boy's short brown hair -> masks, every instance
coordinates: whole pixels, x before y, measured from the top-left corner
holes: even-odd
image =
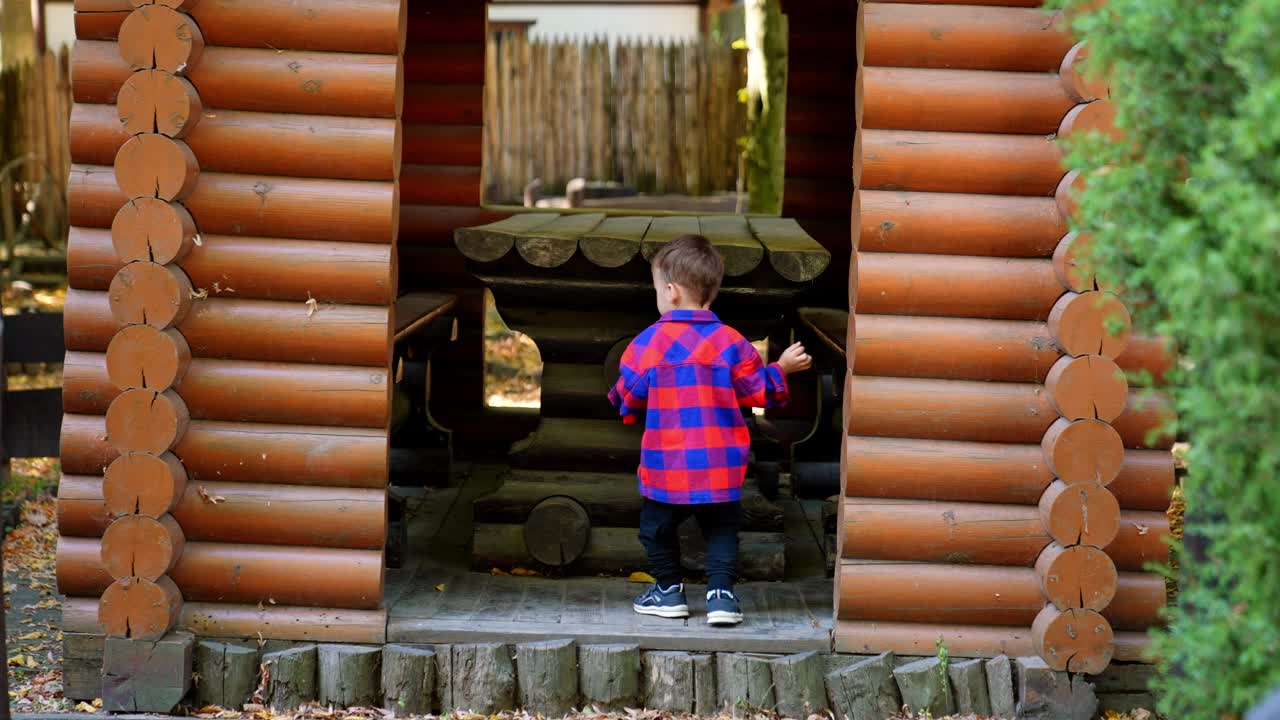
[[[652,266],[661,272],[666,280],[691,291],[699,304],[709,304],[716,298],[721,285],[724,273],[723,259],[708,239],[700,235],[683,235],[667,243],[653,257]]]

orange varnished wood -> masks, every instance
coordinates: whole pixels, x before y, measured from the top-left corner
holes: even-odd
[[[360,367],[197,358],[175,387],[194,419],[211,420],[380,428],[387,423],[389,396],[386,373],[381,370]],[[64,376],[64,406],[66,412],[81,414],[103,414],[118,391],[109,380],[104,355],[72,351],[67,354]]]
[[[863,559],[1033,567],[1041,552],[1052,540],[1044,528],[1037,506],[885,499],[849,498],[844,501],[842,557]],[[1160,562],[1167,558],[1168,522],[1162,512],[1122,511],[1120,515],[1120,533],[1106,549],[1120,571],[1143,571],[1147,562]]]
[[[121,57],[135,70],[156,69],[175,74],[185,74],[201,60],[205,45],[205,40],[200,28],[188,15],[161,4],[140,5],[124,19],[118,33],[118,44]]]
[[[394,183],[384,182],[318,179],[202,172],[192,192],[183,202],[194,218],[201,233],[390,244],[393,236],[396,200]],[[119,189],[111,167],[76,165],[72,168],[69,185],[69,204],[71,224],[85,227],[109,228],[118,210],[130,199]]]
[[[1052,198],[962,194],[876,191],[863,189],[859,192],[861,203],[859,251],[867,252],[931,253],[984,256],[1037,258],[1050,256],[1068,228]]]
[[[175,449],[194,483],[218,481],[365,488],[385,488],[387,468],[387,440],[385,431],[370,429],[200,421],[193,421]],[[62,428],[62,469],[66,474],[100,475],[120,454],[107,442],[104,418],[100,416],[65,414]]]
[[[191,131],[185,133],[185,140],[204,171],[314,178],[388,181],[394,179],[397,165],[397,123],[392,119],[347,117],[219,110],[207,113]],[[110,165],[129,135],[111,106],[79,103],[73,106],[71,121],[71,153],[73,162],[90,165]]]
[[[851,497],[862,497],[1035,505],[1055,478],[1044,459],[1041,448],[1034,444],[977,443],[952,441],[851,436],[846,439],[846,474],[845,493]],[[1172,454],[1162,451],[1126,450],[1120,474],[1108,487],[1126,510],[1163,511],[1167,508],[1175,478]]]
[[[105,396],[116,390],[143,388],[159,392],[169,389],[183,378],[191,362],[190,346],[176,329],[159,330],[149,325],[131,325],[123,328],[112,337],[105,355],[68,352],[64,361],[64,410],[70,411],[76,403],[87,402],[101,403],[108,400]],[[76,387],[77,383],[72,379],[87,372],[93,373],[94,381],[85,387]],[[98,405],[97,413],[105,413],[105,407]]]
[[[1075,105],[1056,76],[1040,73],[1030,73],[878,67],[867,67],[863,74],[865,105],[864,128],[883,129],[1048,135],[1056,131],[1064,117]]]
[[[1032,637],[1037,652],[1053,670],[1095,674],[1102,672],[1111,662],[1114,652],[1114,633],[1112,627],[1102,615],[1094,610],[1080,609],[1059,610],[1051,606],[1046,606],[1033,623]]]
[[[1106,487],[1092,483],[1080,483],[1070,486],[1058,479],[1046,490],[1039,503],[1040,516],[1046,530],[1054,541],[1065,546],[1082,545],[1107,547],[1118,535],[1120,510],[1118,502]]]
[[[102,596],[98,604],[99,631],[111,636],[150,641],[158,640],[176,626],[183,604],[183,597],[173,581],[167,576],[154,581],[138,578],[126,577],[111,584],[109,575],[101,574],[108,582],[104,585],[100,582],[93,586],[97,591],[91,594]],[[61,587],[64,576],[70,578],[59,561],[58,579]],[[59,540],[59,553],[76,541]],[[90,542],[96,549],[98,543]]]
[[[222,109],[388,118],[396,117],[400,67],[397,55],[292,51],[227,47],[210,45],[188,75],[206,107]],[[76,102],[114,104],[121,86],[131,74],[131,66],[120,57],[117,43],[99,41],[77,41],[72,52],[72,89]]]
[[[378,551],[331,548],[196,542],[187,542],[181,557],[169,576],[187,599],[199,602],[254,603],[361,609],[377,609],[382,597],[382,553]],[[111,584],[111,578],[97,557],[100,541],[86,538],[61,538],[58,563],[81,570],[58,575],[65,593],[84,596],[104,592]]]
[[[1051,196],[1063,176],[1061,150],[1051,137],[1022,135],[892,130],[865,130],[862,136],[863,156],[863,187],[872,190],[897,190],[926,192],[990,194],[1028,196]]]
[[[173,513],[188,541],[232,542],[377,550],[383,546],[386,534],[385,493],[374,489],[317,487],[277,484],[212,482],[188,485],[176,502]],[[103,497],[104,481],[102,477],[65,475],[59,487],[58,510],[59,528],[64,535],[89,538],[100,537],[110,523],[112,514]],[[343,522],[333,523],[334,516],[340,516]]]
[[[1068,30],[1050,13],[1037,8],[898,4],[868,1],[865,5],[865,64],[870,66],[923,67],[1019,71],[1056,71],[1073,43]]]
[[[1035,570],[1039,585],[1049,603],[1061,610],[1081,607],[1101,611],[1108,607],[1116,597],[1119,579],[1114,563],[1100,548],[1087,545],[1066,546],[1055,542],[1046,547],[1036,561]],[[1155,624],[1157,616],[1153,613],[1148,620],[1147,625]]]
[[[1043,382],[1050,368],[1060,356],[1044,322],[859,314],[857,318],[856,347],[856,369],[860,375],[1016,382]],[[871,255],[863,254],[859,257],[864,262]]]
[[[305,302],[309,297],[325,304],[385,305],[391,302],[391,246],[385,245],[315,240],[294,240],[202,234],[200,243],[179,261],[179,266],[189,278],[194,289],[201,290],[216,298]],[[68,247],[68,281],[71,288],[82,290],[107,290],[113,277],[122,265],[112,251],[112,241],[107,231],[93,228],[72,227]]]
[[[1054,274],[1052,263],[1046,260],[883,253],[866,253],[859,258],[858,312],[867,314],[939,316],[1015,320],[1044,320],[1063,291]]]
[[[386,349],[389,315],[387,306],[324,305],[313,308],[308,303],[212,298],[196,301],[192,310],[178,327],[197,357],[364,366],[382,368],[387,364]],[[103,353],[122,324],[112,318],[106,293],[73,290],[64,315],[67,349]]]
[[[185,137],[200,123],[204,112],[198,92],[188,79],[159,70],[144,70],[133,74],[124,83],[118,92],[116,106],[75,104],[72,110],[72,131],[70,137],[73,158],[84,144],[99,141],[98,133],[107,136],[123,133],[130,135],[154,132],[177,138]],[[87,125],[84,120],[85,109],[94,109],[105,115],[103,108],[112,108],[117,125]],[[92,161],[101,164],[110,162],[100,158]]]
[[[103,533],[101,544],[101,558],[103,566],[109,575],[117,580],[127,577],[138,577],[153,581],[168,573],[182,556],[185,543],[185,537],[182,529],[172,515],[163,515],[157,518],[133,514],[119,517],[113,520]]]
[[[190,415],[181,397],[171,390],[159,392],[143,389],[131,389],[123,392],[111,401],[105,416],[107,440],[119,452],[146,452],[158,455],[174,448],[183,436],[189,424]]]

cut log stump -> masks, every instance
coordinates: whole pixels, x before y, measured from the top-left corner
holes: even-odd
[[[645,709],[681,713],[689,713],[693,711],[696,688],[694,678],[694,667],[693,656],[684,652],[656,651],[643,654],[644,694]]]
[[[190,633],[174,632],[154,641],[143,641],[112,637],[106,639],[104,647],[102,684],[104,709],[110,712],[127,712],[170,713],[191,688],[194,638]]]
[[[770,658],[758,655],[719,653],[717,657],[720,705],[731,710],[750,708],[758,708],[772,710],[776,703]]]
[[[719,711],[718,694],[718,684],[714,654],[694,654],[693,658],[694,674],[694,695],[693,714],[701,716],[713,716]]]
[[[640,673],[640,653],[638,645],[585,645],[580,648],[578,661],[580,689],[585,706],[593,706],[601,710],[612,711],[638,707],[641,698]]]
[[[381,685],[383,697],[383,708],[399,715],[421,715],[430,714],[435,706],[436,686],[436,652],[432,649],[400,645],[386,645],[382,651]]]
[[[822,658],[815,651],[782,657],[771,661],[772,678],[777,700],[777,712],[786,718],[806,718],[814,714],[825,715],[828,705],[824,679],[825,665]]]
[[[985,661],[985,671],[991,714],[998,718],[1014,718],[1016,710],[1014,691],[1014,680],[1012,670],[1012,661],[1005,654]]]
[[[515,708],[516,673],[509,647],[500,643],[453,645],[452,709],[487,715]]]
[[[882,720],[898,713],[901,709],[901,696],[893,675],[896,659],[892,652],[886,652],[876,657],[863,660],[829,673],[826,678],[828,697],[832,708],[838,717],[854,720]]]
[[[927,712],[936,718],[951,715],[954,711],[954,702],[951,694],[949,678],[939,658],[934,657],[914,661],[895,668],[893,673],[901,694],[903,704],[909,707],[911,712],[918,713]]]
[[[262,659],[263,672],[267,674],[266,689],[266,700],[269,707],[279,711],[293,710],[317,699],[317,676],[318,650],[316,645],[310,644],[265,654]]]
[[[379,685],[381,673],[381,647],[324,644],[318,647],[318,682],[320,703],[340,707],[372,707],[377,705],[380,699]]]
[[[257,685],[259,665],[259,654],[256,648],[246,647],[207,640],[202,640],[195,647],[195,672],[200,676],[195,688],[195,696],[198,707],[214,705],[230,709],[238,709],[248,702]]]
[[[948,663],[947,671],[954,698],[956,712],[963,714],[974,714],[985,717],[991,714],[991,706],[983,660],[973,659],[964,661]]]
[[[561,717],[570,712],[577,703],[578,689],[577,653],[574,640],[552,640],[541,642],[524,643],[516,646],[516,666],[518,671],[519,705],[529,713],[549,717]]]

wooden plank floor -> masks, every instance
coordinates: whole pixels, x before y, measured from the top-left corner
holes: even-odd
[[[705,589],[701,586],[688,586],[692,617],[684,621],[638,615],[631,610],[631,602],[645,587],[614,578],[547,579],[451,572],[423,566],[389,609],[387,642],[396,643],[520,642],[571,637],[582,643],[635,643],[646,649],[786,653],[831,650],[832,580],[824,579],[770,583],[744,583],[738,587],[746,620],[735,628],[714,628],[705,623]]]

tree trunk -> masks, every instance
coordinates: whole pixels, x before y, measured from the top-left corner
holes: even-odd
[[[787,23],[776,0],[748,0],[745,5],[746,39],[748,51],[747,93],[749,134],[746,150],[749,200],[751,213],[776,214],[781,213],[785,165],[784,137],[787,71]]]

